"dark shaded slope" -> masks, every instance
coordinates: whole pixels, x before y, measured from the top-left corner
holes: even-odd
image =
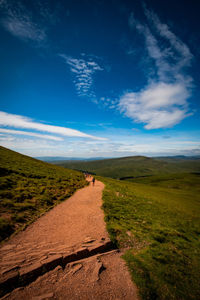
[[[69,170],[50,164],[45,163],[2,147],[0,147],[0,240],[4,239],[14,232],[23,228],[27,224],[34,220],[43,213],[63,200],[64,200],[73,194],[76,189],[83,187],[86,183],[84,177],[80,172]]]

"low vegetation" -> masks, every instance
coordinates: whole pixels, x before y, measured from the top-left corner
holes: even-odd
[[[106,178],[100,178],[106,185],[103,195],[103,207],[108,231],[112,240],[120,247],[125,249],[124,259],[126,260],[134,281],[138,286],[140,294],[143,299],[160,299],[164,300],[169,299],[200,299],[200,279],[199,275],[200,265],[200,200],[199,196],[200,184],[200,178],[199,173],[187,174],[160,175],[143,178],[132,179],[132,182],[115,180]]]
[[[199,196],[200,190],[200,159],[153,159],[145,157],[126,157],[128,158],[101,160],[101,161],[58,163],[64,166],[106,176],[99,179],[106,184],[103,194],[103,206],[108,231],[113,242],[124,249],[124,256],[134,281],[137,285],[142,298],[152,300],[157,299],[161,300],[200,299],[200,281],[199,277],[200,263],[200,200]],[[71,195],[75,190],[87,184],[83,175],[79,172],[66,169],[39,161],[4,148],[0,146],[0,239],[3,240],[13,233],[23,228],[42,214]]]
[[[154,175],[169,174],[173,173],[192,172],[200,172],[200,158],[185,158],[180,159],[174,158],[164,158],[158,159],[141,156],[131,156],[133,157],[128,157],[109,159],[90,161],[60,161],[52,162],[58,165],[72,169],[86,171],[95,174],[99,176],[110,177],[116,179],[127,179],[127,177],[133,177]]]
[[[200,179],[200,173],[196,172],[191,172],[193,173],[176,173],[164,175],[157,175],[153,176],[141,177],[127,179],[127,181],[130,181],[135,183],[148,184],[148,185],[161,187],[177,189],[190,190],[190,192],[193,188],[196,194],[200,192],[200,186],[198,178]]]
[[[13,233],[19,231],[32,222],[41,215],[60,202],[66,199],[74,193],[73,192],[87,184],[83,175],[79,172],[65,169],[60,167],[45,163],[29,157],[20,154],[2,147],[0,147],[0,241],[1,241],[8,237]]]

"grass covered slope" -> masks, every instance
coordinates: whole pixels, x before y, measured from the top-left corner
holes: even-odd
[[[27,224],[35,220],[39,216],[60,202],[72,195],[74,191],[86,185],[86,182],[83,175],[79,172],[65,169],[54,165],[45,163],[24,155],[15,152],[2,147],[0,147],[0,241],[12,234],[12,233],[21,229]]]
[[[189,190],[194,189],[195,194],[200,193],[200,173],[197,173],[193,172],[191,173],[176,173],[164,175],[157,175],[145,177],[141,177],[137,178],[127,179],[127,181],[130,181],[134,183],[146,184],[154,186],[169,188],[178,189]]]
[[[199,275],[200,265],[200,200],[199,196],[200,178],[199,174],[186,174],[182,175],[177,176],[167,176],[161,180],[154,178],[153,183],[150,177],[148,182],[135,183],[104,178],[100,178],[106,185],[103,196],[105,217],[107,228],[113,241],[117,242],[120,247],[127,248],[124,258],[129,266],[133,279],[139,288],[140,293],[143,299],[200,299],[200,279]]]
[[[200,160],[183,160],[172,159],[168,161],[141,156],[133,156],[129,157],[126,157],[110,159],[99,160],[91,161],[68,161],[54,162],[55,164],[60,165],[64,167],[73,169],[87,171],[95,174],[100,176],[109,177],[116,179],[122,179],[128,177],[133,177],[165,174],[181,172],[190,172],[194,171],[196,172],[200,172]]]

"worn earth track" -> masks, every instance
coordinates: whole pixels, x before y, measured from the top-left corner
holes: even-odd
[[[0,248],[0,296],[3,299],[33,299],[37,300],[50,299],[137,299],[137,289],[131,281],[130,276],[118,250],[114,249],[106,231],[103,212],[101,209],[102,201],[102,191],[104,187],[103,183],[96,181],[95,186],[91,185],[82,189],[77,192],[70,198],[53,209],[30,226],[24,231],[14,237]]]

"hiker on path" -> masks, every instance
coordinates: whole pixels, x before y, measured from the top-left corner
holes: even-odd
[[[95,177],[93,177],[92,181],[93,183],[93,187],[95,183]]]

